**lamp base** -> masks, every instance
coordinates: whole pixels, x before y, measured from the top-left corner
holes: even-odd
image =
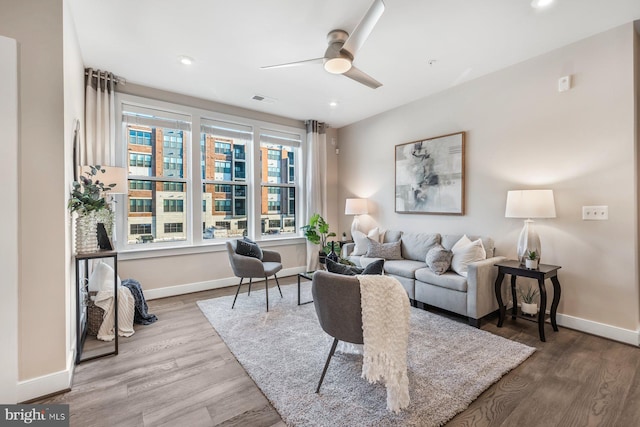
[[[524,226],[519,236],[517,247],[517,253],[518,259],[521,264],[524,264],[529,252],[536,251],[538,262],[541,257],[541,246],[539,237],[535,229],[533,220],[528,219],[524,221]]]

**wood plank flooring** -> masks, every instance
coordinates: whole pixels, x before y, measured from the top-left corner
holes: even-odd
[[[72,426],[284,426],[280,416],[246,373],[196,306],[196,301],[233,294],[233,287],[150,301],[150,312],[158,315],[159,321],[150,326],[136,326],[136,332],[131,338],[120,338],[120,355],[83,363],[76,367],[72,391],[41,400],[35,403],[69,403]],[[537,324],[520,319],[512,320],[508,315],[503,328],[497,328],[494,318],[482,324],[482,329],[537,348],[530,358],[487,390],[463,412],[450,421],[446,426],[563,426],[602,426],[631,427],[640,425],[640,349],[564,328],[555,334],[549,325],[546,330],[547,343],[538,341]],[[281,285],[295,284],[295,277],[281,278]],[[255,292],[264,292],[260,285],[252,287]],[[465,319],[447,316],[460,321]]]

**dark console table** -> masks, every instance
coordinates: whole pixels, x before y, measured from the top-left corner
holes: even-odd
[[[545,325],[547,295],[545,285],[545,280],[550,279],[553,285],[554,293],[550,313],[550,321],[554,331],[558,331],[556,320],[556,315],[561,293],[561,287],[557,275],[557,271],[562,267],[552,265],[540,264],[537,269],[530,269],[526,268],[517,261],[504,261],[494,265],[498,268],[498,275],[495,284],[495,292],[499,307],[499,316],[498,327],[502,327],[506,314],[506,309],[501,296],[501,287],[505,274],[511,274],[511,288],[513,301],[512,316],[513,320],[517,317],[528,319],[522,315],[518,315],[518,310],[516,294],[516,280],[518,276],[536,279],[538,283],[540,298],[540,305],[537,318],[540,340],[545,342],[544,323]]]
[[[117,251],[101,250],[93,253],[79,253],[75,255],[76,283],[76,364],[101,357],[118,354],[118,308],[117,257]],[[87,332],[87,306],[88,290],[89,268],[89,260],[101,259],[102,258],[113,258],[114,282],[114,331],[115,335],[114,340],[113,350],[108,352],[86,358],[82,358],[83,351]],[[83,272],[81,278],[80,266],[82,262],[83,266]]]

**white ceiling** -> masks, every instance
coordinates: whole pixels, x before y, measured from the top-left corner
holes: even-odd
[[[375,91],[343,76],[329,74],[318,64],[261,71],[261,66],[322,57],[326,48],[326,34],[334,28],[351,32],[371,4],[371,0],[69,0],[85,66],[111,71],[129,82],[301,120],[314,119],[327,122],[333,127],[341,127],[617,26],[640,19],[640,0],[559,0],[546,10],[533,10],[529,0],[385,0],[386,9],[368,40],[356,56],[353,64],[384,84]],[[251,99],[256,94],[274,98],[274,103],[257,102]],[[184,66],[178,61],[181,54],[195,59],[191,66]],[[339,102],[337,107],[329,107],[331,101]]]

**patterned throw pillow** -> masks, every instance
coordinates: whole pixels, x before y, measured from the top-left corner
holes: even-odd
[[[446,272],[450,268],[453,255],[452,251],[446,250],[442,245],[438,244],[428,251],[425,262],[429,267],[435,274],[440,275]]]
[[[239,238],[236,242],[236,253],[240,255],[252,257],[262,260],[263,256],[263,253],[257,243],[245,237],[245,238],[241,240]]]
[[[372,258],[383,258],[387,260],[402,260],[401,251],[401,241],[394,242],[388,243],[380,243],[372,239],[367,239],[369,240],[369,244],[367,252],[365,256]]]

